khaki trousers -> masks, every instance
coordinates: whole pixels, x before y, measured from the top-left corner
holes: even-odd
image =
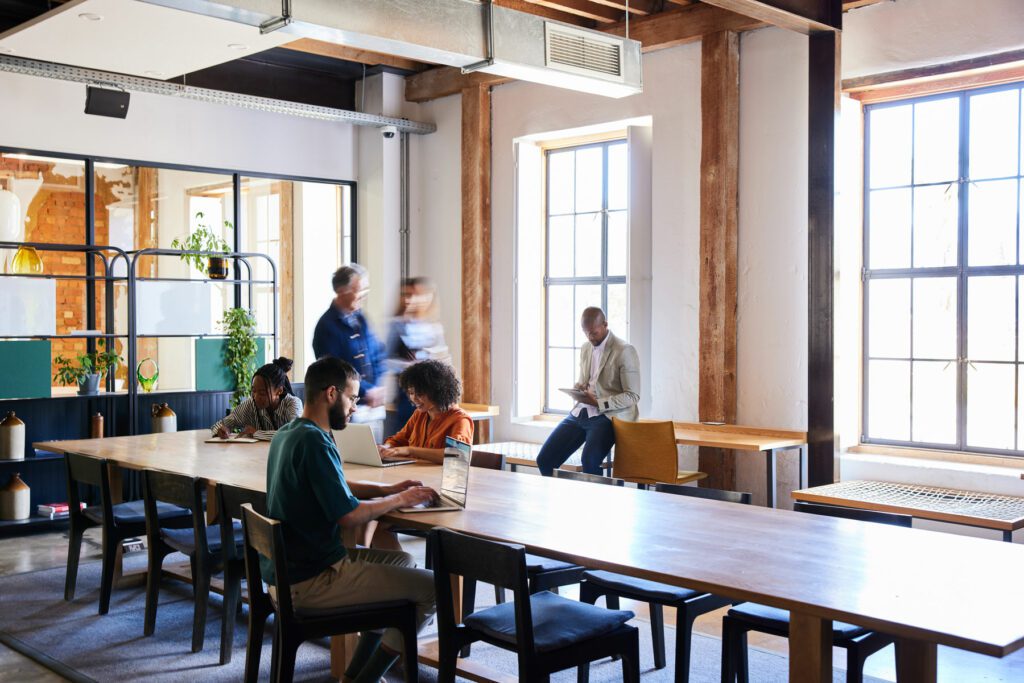
[[[369,603],[402,600],[409,600],[415,603],[418,630],[422,628],[435,613],[435,595],[432,571],[416,568],[413,557],[402,551],[348,548],[346,557],[312,578],[292,586],[292,600],[296,610],[324,609]],[[396,629],[386,629],[383,638],[384,645],[394,652],[402,653],[403,649],[401,633]]]

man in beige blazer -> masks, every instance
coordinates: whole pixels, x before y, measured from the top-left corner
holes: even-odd
[[[611,417],[634,421],[638,419],[638,405],[641,381],[638,354],[633,346],[621,340],[609,331],[604,312],[598,307],[589,307],[582,312],[581,327],[588,340],[581,349],[579,380],[575,387],[581,394],[571,412],[553,431],[543,445],[538,456],[537,465],[542,475],[550,476],[583,444],[582,460],[583,472],[601,475],[601,464],[607,457],[615,441]]]

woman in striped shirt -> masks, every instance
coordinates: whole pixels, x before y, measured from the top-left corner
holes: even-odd
[[[250,396],[241,403],[226,417],[212,426],[211,430],[216,437],[227,438],[236,430],[240,430],[242,435],[272,436],[272,433],[299,416],[302,412],[302,402],[294,394],[286,373],[291,370],[293,362],[289,359],[282,357],[259,368],[254,375],[252,380]]]

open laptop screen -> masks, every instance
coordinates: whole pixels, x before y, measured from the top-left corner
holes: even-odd
[[[470,463],[472,453],[470,445],[446,436],[446,446],[444,452],[441,489],[440,493],[465,508],[467,493]]]

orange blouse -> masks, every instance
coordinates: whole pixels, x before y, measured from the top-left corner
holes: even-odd
[[[456,405],[432,420],[426,411],[416,410],[401,430],[385,440],[385,444],[394,447],[407,446],[417,448],[444,449],[445,445],[445,437],[449,436],[465,443],[472,443],[473,431],[473,423],[470,415]]]

